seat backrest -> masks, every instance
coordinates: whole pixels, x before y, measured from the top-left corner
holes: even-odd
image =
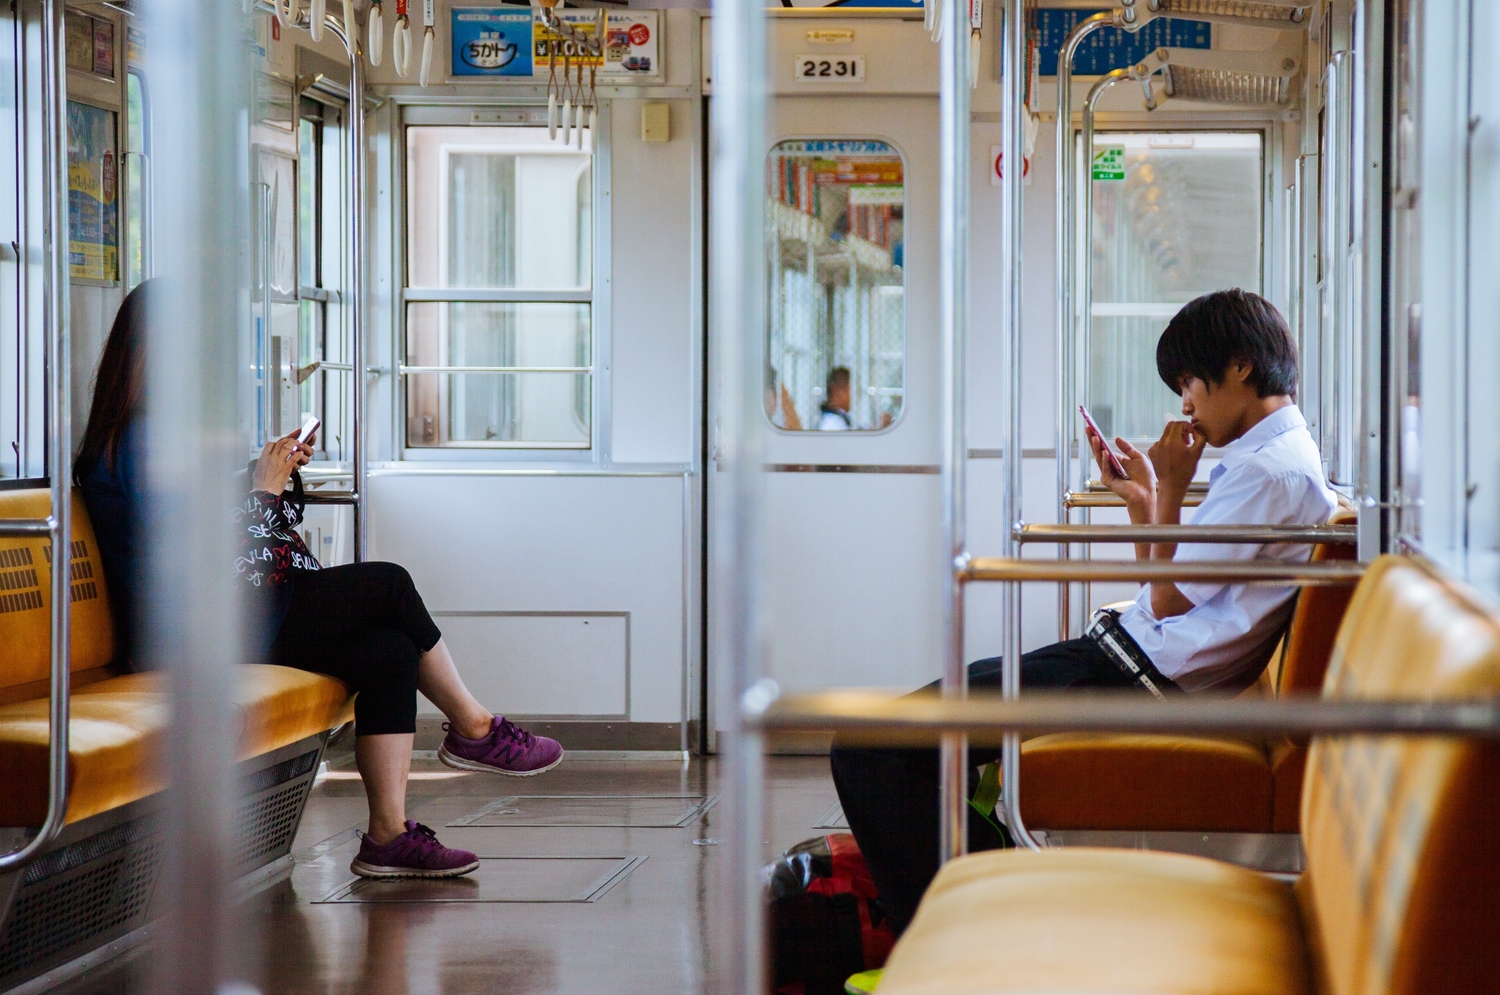
[[[49,676],[51,637],[51,542],[45,538],[0,538],[0,700],[46,695]],[[81,496],[75,491],[72,498],[70,669],[76,672],[108,665],[114,652],[114,634],[98,545]],[[50,514],[50,495],[46,489],[0,490],[0,518],[43,519]]]
[[[1500,816],[1500,742],[1476,739],[1354,736],[1313,738],[1302,804],[1302,830],[1309,866],[1298,887],[1322,977],[1321,990],[1341,995],[1413,995],[1417,993],[1500,991],[1500,850],[1494,831]],[[1423,563],[1388,555],[1373,563],[1355,592],[1337,638],[1324,689],[1325,698],[1467,700],[1500,696],[1500,622],[1467,592]]]
[[[1354,591],[1352,585],[1302,588],[1289,628],[1274,685],[1278,695],[1318,692],[1322,686],[1335,639]],[[1355,560],[1357,551],[1353,544],[1326,544],[1314,546],[1312,561]],[[1353,524],[1356,516],[1352,510],[1339,509],[1329,520],[1329,524]]]

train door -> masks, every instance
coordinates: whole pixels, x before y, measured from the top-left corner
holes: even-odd
[[[773,22],[772,83],[776,94],[767,119],[765,455],[767,609],[773,619],[770,674],[787,690],[856,685],[914,686],[936,678],[941,644],[940,371],[937,323],[938,215],[938,118],[936,53],[917,21],[822,23],[787,20]],[[713,376],[709,377],[709,535],[727,506],[716,428],[720,423]],[[720,592],[709,589],[710,627],[717,626]],[[710,677],[724,671],[710,648]],[[710,363],[717,343],[710,331]]]

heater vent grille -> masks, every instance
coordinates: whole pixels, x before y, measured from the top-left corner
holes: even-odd
[[[1290,91],[1291,77],[1185,67],[1169,64],[1165,68],[1168,95],[1174,98],[1238,104],[1279,104],[1287,101]]]
[[[1186,15],[1213,15],[1276,22],[1297,23],[1302,21],[1307,5],[1288,5],[1250,0],[1158,0],[1151,8],[1163,14]]]

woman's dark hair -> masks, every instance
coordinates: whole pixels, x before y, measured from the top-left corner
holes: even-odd
[[[1272,304],[1259,295],[1239,289],[1212,292],[1188,303],[1173,317],[1158,341],[1156,357],[1160,377],[1174,393],[1180,394],[1184,379],[1192,376],[1212,385],[1222,384],[1230,363],[1238,360],[1252,367],[1247,383],[1255,389],[1259,397],[1295,394],[1298,372],[1297,348],[1282,316]]]
[[[155,294],[153,280],[142,283],[129,293],[119,308],[96,370],[93,400],[87,425],[75,465],[75,480],[86,476],[102,458],[107,466],[113,467],[125,429],[144,409],[145,347],[148,306]]]

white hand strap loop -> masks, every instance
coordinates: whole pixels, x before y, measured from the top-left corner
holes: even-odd
[[[392,46],[393,67],[398,77],[405,78],[409,75],[410,67],[411,43],[409,20],[407,16],[399,16],[393,32]]]
[[[383,52],[383,12],[381,3],[376,2],[371,5],[367,27],[367,45],[368,59],[371,66],[379,66],[382,60]]]
[[[426,87],[429,80],[433,50],[435,43],[435,32],[433,27],[429,26],[424,29],[423,45],[420,68],[419,82],[421,86]]]

